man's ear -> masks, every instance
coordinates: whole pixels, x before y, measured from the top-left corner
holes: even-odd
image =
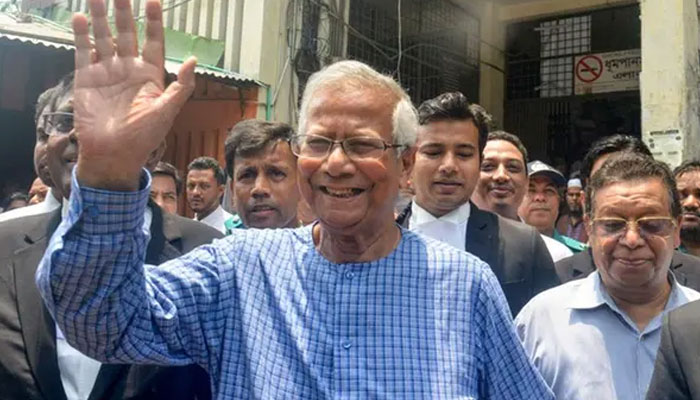
[[[402,166],[401,173],[401,177],[402,181],[409,180],[415,163],[416,147],[412,147],[405,150],[401,153],[400,160]]]

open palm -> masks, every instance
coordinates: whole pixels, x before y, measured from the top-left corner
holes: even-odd
[[[112,189],[134,189],[138,184],[141,169],[152,151],[157,148],[169,131],[177,114],[191,93],[194,86],[194,72],[195,60],[191,59],[184,63],[178,75],[178,80],[165,89],[163,68],[164,52],[162,13],[158,0],[149,0],[146,7],[147,22],[146,29],[146,42],[139,58],[135,25],[129,0],[115,0],[115,20],[119,36],[113,39],[109,28],[104,0],[90,0],[94,40],[94,45],[90,42],[88,21],[84,15],[76,15],[73,20],[76,48],[76,64],[74,94],[75,133],[79,141],[78,178],[81,183],[93,187]]]

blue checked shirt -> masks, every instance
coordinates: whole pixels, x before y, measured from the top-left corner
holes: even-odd
[[[315,248],[310,227],[288,230],[243,230],[160,266],[144,265],[147,235],[141,224],[149,193],[149,179],[146,174],[140,192],[110,192],[78,187],[74,176],[69,214],[55,233],[36,276],[43,298],[69,341],[89,356],[107,362],[176,364],[202,364],[212,376],[212,389],[217,399],[353,399],[362,398],[433,399],[470,398],[513,399],[553,399],[551,392],[528,359],[515,332],[506,301],[494,275],[485,263],[473,256],[405,230],[397,248],[387,257],[372,262],[337,264],[327,261]]]

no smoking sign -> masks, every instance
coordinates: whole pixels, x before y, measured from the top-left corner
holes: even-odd
[[[601,59],[597,56],[593,55],[589,55],[579,60],[576,66],[575,70],[576,76],[579,80],[586,83],[590,83],[595,81],[600,78],[603,73],[603,63]]]

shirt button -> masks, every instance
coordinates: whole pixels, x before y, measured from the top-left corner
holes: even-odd
[[[350,271],[347,271],[345,274],[346,279],[349,279],[350,280],[354,278],[354,273]]]
[[[342,344],[342,345],[344,349],[349,350],[352,346],[352,342],[348,341],[347,341]]]

